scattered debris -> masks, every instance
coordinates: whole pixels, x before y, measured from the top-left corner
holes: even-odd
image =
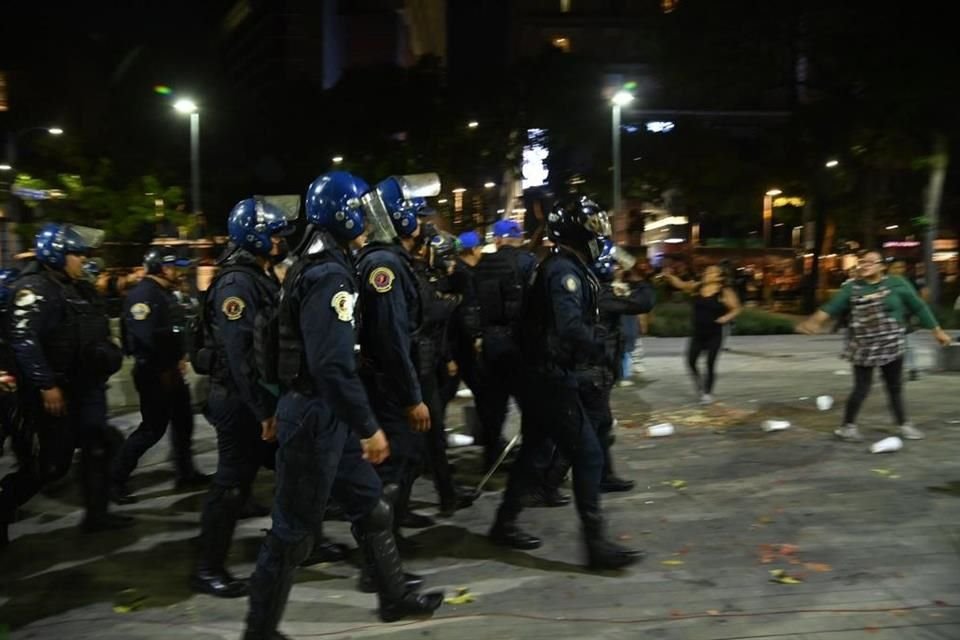
[[[788,429],[791,425],[790,421],[782,420],[765,420],[762,425],[763,431],[768,432],[779,431]]]
[[[670,422],[653,425],[647,428],[647,433],[649,437],[664,437],[673,435],[675,432],[675,428]]]
[[[827,395],[821,395],[816,398],[816,402],[817,408],[821,411],[827,411],[833,406],[834,402],[834,397]]]
[[[802,578],[790,575],[783,569],[770,570],[771,582],[774,582],[782,584],[799,584],[803,582]]]
[[[459,605],[471,603],[476,600],[466,587],[461,587],[456,589],[455,595],[445,598],[444,601],[446,604]]]
[[[870,446],[869,451],[875,454],[880,453],[895,452],[903,448],[903,442],[899,437],[891,436],[874,443]]]

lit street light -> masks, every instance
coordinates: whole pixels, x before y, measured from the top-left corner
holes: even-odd
[[[490,181],[484,183],[484,188],[489,189],[493,189],[496,185],[494,182]]]
[[[835,159],[831,159],[826,162],[824,166],[827,168],[834,168],[838,166],[839,165],[839,161]]]
[[[200,115],[198,106],[192,99],[181,98],[174,103],[173,108],[179,113],[190,116],[190,136],[191,150],[190,154],[192,203],[194,214],[201,214],[200,195],[200,174],[199,143]]]
[[[52,127],[47,130],[49,134],[54,135],[61,135],[65,132],[62,128],[58,127]]]
[[[620,150],[620,135],[621,109],[633,101],[634,97],[630,92],[620,89],[611,99],[612,110],[611,114],[612,120],[611,124],[612,138],[613,172],[613,214],[619,213],[621,207],[621,173]]]
[[[0,164],[0,171],[8,171],[12,170],[13,167],[9,164],[5,163],[1,163],[3,164]]]
[[[466,190],[466,189],[462,187],[459,187],[452,190],[452,193],[457,194],[461,194],[467,191]]]
[[[331,158],[333,164],[341,164],[344,160],[343,156],[338,155]]]
[[[471,129],[477,129],[479,125],[478,121],[473,120],[475,121],[470,121],[467,123],[467,127]]]

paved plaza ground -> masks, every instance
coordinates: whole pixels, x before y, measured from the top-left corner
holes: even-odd
[[[684,339],[646,339],[645,374],[631,387],[616,389],[613,402],[619,423],[615,453],[620,473],[637,481],[635,491],[603,497],[612,537],[647,550],[646,561],[619,573],[591,574],[584,570],[574,507],[525,510],[520,523],[546,540],[543,548],[526,553],[493,547],[485,538],[505,479],[501,474],[475,506],[426,530],[406,532],[426,548],[406,565],[425,576],[429,587],[467,590],[473,601],[445,605],[432,620],[381,624],[374,615],[375,597],[355,591],[355,564],[323,565],[300,571],[281,629],[292,638],[610,639],[719,640],[770,638],[797,640],[960,639],[960,375],[927,371],[905,388],[914,423],[929,435],[893,454],[871,455],[864,444],[837,443],[830,435],[852,382],[836,336],[734,337],[721,357],[716,406],[697,406],[682,362]],[[240,636],[246,600],[224,601],[192,594],[186,586],[203,493],[174,493],[166,439],[146,456],[131,484],[142,500],[120,509],[137,517],[138,525],[129,531],[91,536],[79,534],[80,500],[73,482],[64,482],[28,504],[0,561],[0,618],[11,638],[150,638],[235,639]],[[242,521],[230,559],[235,574],[249,573],[269,519]],[[859,421],[871,442],[892,433],[883,393],[877,385]],[[213,431],[198,417],[196,437],[199,465],[212,472],[216,459]],[[477,449],[452,450],[459,476],[474,481],[480,473]],[[414,491],[420,513],[436,512],[433,485],[423,479]],[[926,333],[918,335],[920,363],[926,369],[933,365],[933,344]],[[671,438],[648,438],[644,427],[670,421],[678,430]],[[328,535],[353,544],[345,522],[328,522]],[[789,420],[791,429],[766,434],[760,426],[765,419]],[[832,410],[819,412],[813,398],[825,394],[838,398]],[[256,487],[261,499],[269,499],[272,478],[264,471]],[[450,424],[462,423],[464,400],[450,408]],[[126,429],[134,428],[138,417],[125,414],[114,421]],[[10,456],[0,459],[0,473],[10,468]]]

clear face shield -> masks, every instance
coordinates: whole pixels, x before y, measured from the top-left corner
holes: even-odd
[[[63,231],[64,252],[69,253],[79,253],[86,254],[102,245],[105,234],[104,230],[78,225],[69,224],[64,226]]]
[[[587,230],[593,232],[597,237],[604,236],[609,237],[612,232],[608,217],[605,211],[599,210],[588,215],[584,226]],[[595,261],[600,257],[601,249],[597,242],[590,242],[588,245],[591,261]]]
[[[256,208],[257,225],[269,223],[267,212],[279,212],[287,222],[285,229],[276,235],[286,236],[292,234],[295,230],[295,222],[298,220],[301,206],[301,199],[299,195],[253,195]]]
[[[363,207],[368,241],[373,242],[392,242],[398,237],[393,225],[389,211],[384,201],[382,190],[378,186],[360,198]],[[422,205],[423,198],[439,195],[440,191],[440,179],[437,173],[426,173],[397,176],[387,179],[393,181],[398,188],[404,201],[402,206],[408,206],[415,208]]]

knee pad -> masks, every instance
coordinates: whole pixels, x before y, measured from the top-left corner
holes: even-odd
[[[389,530],[392,528],[392,508],[384,499],[380,499],[372,510],[360,519],[357,524],[362,531],[366,533]]]

